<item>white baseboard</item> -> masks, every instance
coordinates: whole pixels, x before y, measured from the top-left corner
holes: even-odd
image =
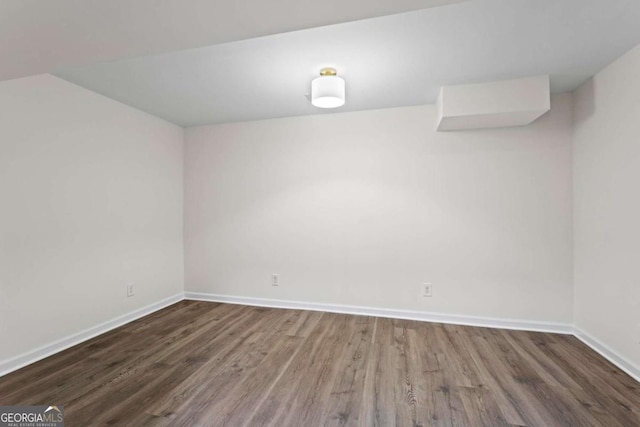
[[[268,299],[190,292],[185,292],[185,299],[246,305],[277,308],[307,310],[390,318],[413,320],[481,327],[544,332],[567,334],[573,334],[573,327],[569,324],[534,321],[480,317],[461,315],[453,315],[418,311],[402,310],[357,306]]]
[[[150,314],[184,299],[184,294],[180,293],[160,301],[125,314],[93,327],[84,330],[36,349],[7,360],[0,361],[0,377],[14,371],[71,347],[142,317]]]
[[[640,382],[640,367],[620,355],[602,342],[575,326],[574,331],[574,335],[584,343],[605,358],[639,382]]]

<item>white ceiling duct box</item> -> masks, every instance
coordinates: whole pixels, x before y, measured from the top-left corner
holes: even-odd
[[[521,126],[528,125],[550,110],[550,83],[548,75],[519,79],[477,84],[446,86],[441,88],[437,104],[438,112],[436,130],[441,131],[464,130]]]

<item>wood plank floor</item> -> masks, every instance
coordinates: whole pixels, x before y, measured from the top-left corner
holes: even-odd
[[[1,378],[0,405],[27,404],[64,404],[66,426],[113,425],[138,426],[172,425],[179,426],[323,426],[327,425],[380,426],[640,426],[640,385],[572,336],[467,327],[410,321],[304,311],[272,309],[192,301],[184,301]]]

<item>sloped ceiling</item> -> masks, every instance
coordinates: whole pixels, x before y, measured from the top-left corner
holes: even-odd
[[[212,0],[0,0],[0,80],[44,73],[79,65],[210,45],[296,30],[403,12],[458,2],[462,0]]]
[[[110,97],[184,126],[310,114],[327,113],[312,106],[305,96],[310,90],[310,83],[322,66],[334,66],[347,83],[347,101],[345,106],[328,113],[434,103],[440,86],[483,82],[550,74],[552,92],[571,91],[605,66],[640,42],[640,0],[474,0],[446,6],[280,34],[172,53],[94,65],[60,71],[57,75]]]

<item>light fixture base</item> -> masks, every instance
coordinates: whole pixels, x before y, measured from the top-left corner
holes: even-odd
[[[336,76],[337,74],[337,73],[336,69],[329,67],[327,67],[320,70],[320,76]]]

